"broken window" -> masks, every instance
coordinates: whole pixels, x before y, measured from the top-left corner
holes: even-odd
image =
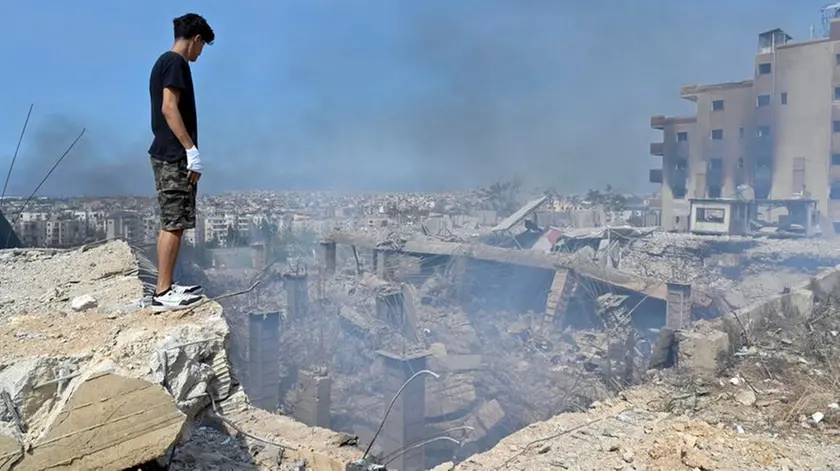
[[[715,129],[711,131],[711,139],[714,140],[722,140],[723,138],[723,130],[721,129]]]
[[[688,140],[688,133],[686,132],[678,132],[677,135],[677,142],[687,142]]]
[[[772,70],[772,64],[770,63],[760,63],[758,66],[758,71],[759,75],[763,75],[770,74]]]
[[[718,157],[710,159],[709,164],[709,169],[712,170],[718,170],[716,171],[722,170],[722,161],[723,159],[721,157]]]
[[[758,126],[756,129],[756,136],[759,137],[766,137],[770,135],[770,127],[768,126]]]
[[[717,208],[696,208],[696,221],[700,222],[717,223],[723,223],[725,219],[725,209]]]
[[[780,101],[782,105],[787,105],[788,100],[787,97],[788,96],[787,92],[782,92],[780,95]]]
[[[724,109],[724,100],[713,100],[712,103],[712,111],[723,111]]]
[[[769,106],[771,102],[769,94],[765,94],[761,95],[757,95],[757,107],[760,107]]]
[[[683,158],[677,158],[675,162],[675,169],[678,170],[688,170],[688,163],[687,159]]]
[[[708,188],[708,197],[711,198],[720,198],[722,193],[722,190],[720,186],[716,185],[710,185]]]

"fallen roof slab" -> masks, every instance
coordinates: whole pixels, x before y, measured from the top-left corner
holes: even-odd
[[[551,270],[564,269],[572,270],[578,274],[592,280],[620,288],[644,294],[651,298],[665,301],[667,297],[667,287],[664,281],[650,280],[613,269],[607,270],[587,263],[583,263],[572,255],[531,250],[508,249],[480,244],[476,244],[421,240],[409,240],[398,246],[392,247],[365,236],[335,231],[327,238],[328,242],[365,248],[414,254],[460,256],[480,260],[539,268]],[[692,295],[695,304],[707,306],[712,302],[712,297],[698,289],[694,289]]]

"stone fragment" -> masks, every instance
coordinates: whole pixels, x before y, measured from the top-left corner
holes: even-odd
[[[71,300],[70,306],[74,311],[78,312],[93,308],[97,306],[97,300],[90,295],[85,295],[76,297]]]

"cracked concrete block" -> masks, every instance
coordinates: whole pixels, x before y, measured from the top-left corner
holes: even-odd
[[[29,424],[30,428],[34,428],[33,422],[37,422],[41,416],[45,414],[45,410],[51,407],[56,398],[58,383],[48,383],[55,378],[54,374],[60,363],[57,359],[49,357],[36,357],[15,363],[0,372],[0,390],[7,391],[17,407],[23,421]]]
[[[713,377],[723,370],[726,366],[731,354],[731,347],[729,337],[726,331],[714,329],[697,329],[699,330],[677,332],[677,367],[702,377]]]
[[[125,469],[154,459],[162,455],[179,439],[187,417],[178,410],[171,396],[161,387],[141,379],[131,378],[112,373],[100,373],[88,378],[73,391],[69,399],[56,414],[45,435],[35,442],[31,450],[14,469],[18,471],[32,471],[48,469],[73,470],[112,469]]]

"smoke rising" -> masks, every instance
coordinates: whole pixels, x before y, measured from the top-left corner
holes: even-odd
[[[247,18],[254,23],[237,27],[265,32],[248,36],[250,41],[262,41],[265,52],[257,62],[240,56],[236,49],[213,45],[194,69],[198,93],[201,149],[208,163],[203,191],[262,189],[429,190],[470,187],[516,176],[529,185],[548,185],[567,193],[610,184],[620,190],[647,190],[647,170],[660,164],[648,151],[648,143],[661,137],[648,128],[652,114],[690,114],[693,107],[679,98],[680,85],[744,79],[752,74],[757,33],[778,26],[791,30],[784,22],[803,6],[766,1],[761,9],[732,4],[724,12],[717,3],[690,5],[679,2],[652,1],[636,2],[474,1],[446,2],[431,0],[422,2],[313,2],[305,9],[306,23],[321,26],[286,32],[272,27],[273,18]],[[34,186],[83,125],[90,130],[45,187],[44,194],[150,194],[151,174],[145,152],[149,145],[148,126],[137,130],[135,142],[112,142],[111,133],[97,131],[110,123],[90,123],[64,117],[43,123],[28,132],[28,149],[13,176],[14,195]],[[217,43],[239,33],[229,26]]]

